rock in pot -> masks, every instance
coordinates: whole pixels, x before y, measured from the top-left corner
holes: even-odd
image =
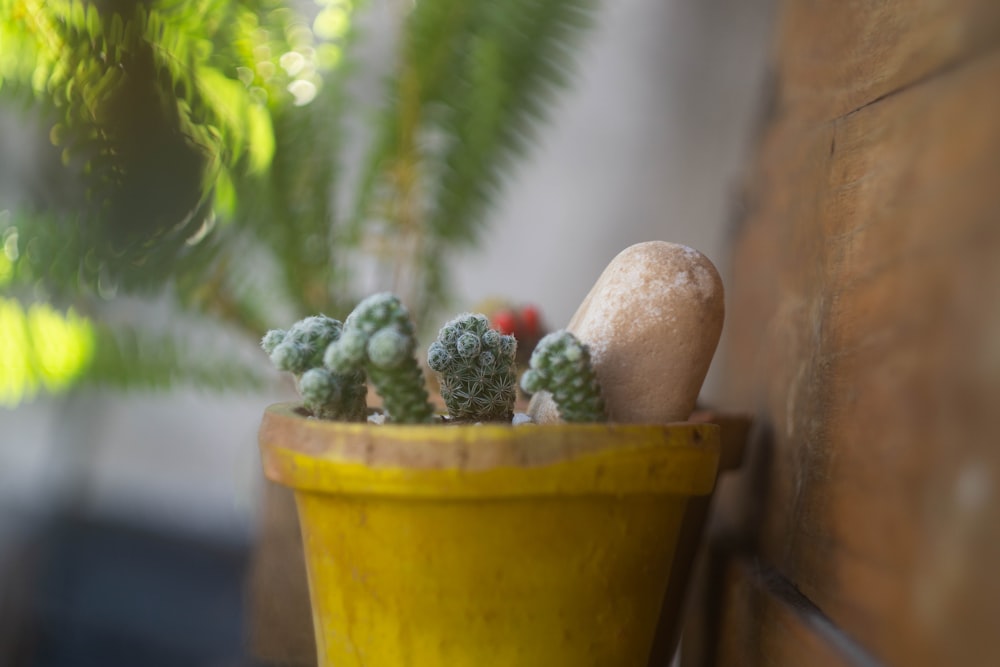
[[[573,316],[567,329],[590,348],[593,365],[600,381],[609,420],[622,423],[663,423],[685,420],[692,412],[720,337],[724,318],[724,291],[718,271],[703,254],[686,246],[660,241],[651,241],[634,245],[624,250],[612,260]],[[539,392],[531,401],[528,412],[537,424],[560,421],[555,405],[548,392]]]

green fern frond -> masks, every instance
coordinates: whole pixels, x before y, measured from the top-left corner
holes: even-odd
[[[449,140],[441,154],[442,171],[431,199],[435,206],[429,213],[429,223],[438,235],[451,241],[466,242],[475,240],[483,216],[501,188],[503,178],[517,157],[525,152],[539,124],[546,116],[556,91],[566,86],[570,78],[572,46],[583,30],[590,25],[592,3],[588,0],[514,0],[501,10],[497,5],[487,5],[489,16],[484,25],[469,41],[465,71],[442,97],[442,125]]]
[[[317,312],[325,312],[343,319],[355,304],[345,287],[348,283],[346,248],[340,248],[336,221],[337,187],[342,170],[337,160],[342,148],[343,131],[341,117],[345,101],[342,90],[335,79],[323,87],[310,105],[275,110],[271,116],[275,130],[274,156],[269,171],[260,177],[244,177],[236,181],[237,205],[234,217],[238,227],[252,231],[262,245],[275,256],[282,270],[277,279],[288,303],[293,305],[292,320]]]
[[[329,40],[317,47],[317,64],[322,61],[323,46],[333,50],[325,56],[334,69],[324,70],[322,84],[311,103],[299,107],[293,104],[271,105],[269,116],[274,127],[275,144],[271,167],[266,174],[255,178],[241,177],[234,182],[238,204],[234,219],[239,227],[251,230],[265,248],[277,258],[281,271],[276,280],[292,313],[286,319],[301,318],[316,312],[326,312],[343,320],[357,302],[350,292],[349,257],[355,246],[343,242],[337,214],[345,139],[345,112],[350,106],[348,83],[357,66],[352,50],[360,35],[350,17],[351,3],[327,3],[315,21],[317,35]],[[297,34],[303,31],[293,25],[282,29],[282,33]]]
[[[71,308],[64,311],[44,302],[36,302],[27,307],[15,299],[0,297],[0,351],[4,355],[0,368],[0,406],[13,407],[42,393],[59,394],[82,384],[121,388],[165,388],[185,384],[211,390],[263,387],[271,376],[255,355],[239,355],[230,341],[206,334],[196,345],[190,329],[183,331],[152,330],[127,323],[101,324]]]
[[[11,247],[17,249],[5,258],[9,265],[0,287],[4,291],[23,289],[48,292],[58,298],[68,298],[76,294],[98,294],[105,298],[111,298],[119,293],[150,294],[163,289],[165,280],[171,275],[200,274],[212,267],[222,245],[214,240],[192,245],[186,241],[190,236],[180,230],[160,238],[158,248],[137,261],[134,255],[118,255],[113,245],[104,245],[95,253],[94,220],[83,213],[55,211],[37,212],[15,210],[4,211],[0,219],[0,238],[8,239]],[[211,210],[204,210],[191,216],[209,221]]]
[[[319,68],[296,50],[310,54],[314,43],[301,18],[289,11],[278,12],[268,3],[239,3],[228,0],[159,0],[149,3],[100,3],[77,0],[0,0],[0,12],[7,18],[0,28],[0,86],[29,91],[41,104],[59,110],[61,117],[50,136],[63,152],[63,162],[88,181],[87,199],[72,207],[89,218],[87,238],[95,240],[91,250],[110,266],[147,261],[155,253],[169,259],[215,212],[230,220],[236,208],[236,183],[246,174],[263,174],[270,166],[276,146],[270,113],[299,101],[289,90],[293,70],[280,62],[291,53],[303,59],[294,80],[304,86],[321,87]],[[213,199],[214,190],[221,192],[216,206]]]
[[[344,156],[342,113],[349,101],[350,50],[356,35],[349,14],[360,2],[325,2],[312,25],[279,0],[0,0],[0,92],[33,100],[35,116],[51,117],[52,161],[61,159],[69,176],[36,200],[45,215],[22,211],[0,220],[0,235],[17,231],[19,255],[0,265],[0,288],[22,294],[37,290],[54,297],[110,298],[116,294],[170,293],[181,309],[227,323],[256,338],[279,316],[293,318],[320,311],[343,317],[354,304],[347,260],[366,232],[381,226],[393,242],[412,283],[408,305],[420,321],[448,294],[446,253],[477,238],[487,208],[500,191],[506,173],[549,108],[552,94],[567,81],[569,52],[589,20],[591,0],[422,0],[413,4],[404,26],[399,59],[375,136],[367,143],[357,192],[347,206],[337,202]],[[165,378],[171,363],[183,368],[187,351],[166,340],[163,361],[129,358],[130,342],[109,347],[107,371],[94,370],[95,377],[114,377],[115,359],[137,363],[132,374]],[[277,277],[274,299],[240,277],[261,272],[260,255]]]
[[[247,390],[263,388],[273,381],[273,373],[262,364],[243,356],[232,353],[230,344],[218,343],[194,347],[189,334],[155,334],[135,328],[103,326],[97,330],[94,354],[85,374],[80,377],[79,384],[120,389],[164,390],[180,386],[194,387],[208,391]]]
[[[357,242],[370,220],[389,220],[391,235],[416,236],[421,283],[413,292],[428,300],[441,300],[446,294],[428,289],[448,284],[440,275],[443,255],[450,249],[476,240],[490,204],[495,200],[515,159],[526,151],[540,121],[546,117],[555,92],[568,83],[574,44],[592,21],[593,0],[512,0],[505,3],[426,0],[415,5],[406,26],[399,64],[361,177],[349,237]],[[415,315],[419,318],[427,312],[415,305]]]

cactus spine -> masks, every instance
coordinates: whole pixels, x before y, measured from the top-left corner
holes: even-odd
[[[602,422],[607,419],[599,384],[591,363],[589,348],[568,331],[562,330],[547,335],[540,341],[531,357],[529,370],[525,371],[521,379],[521,386],[527,393],[550,392],[562,419],[567,422]]]
[[[502,334],[490,328],[488,318],[478,314],[464,314],[445,324],[440,331],[437,339],[428,350],[428,366],[439,374],[442,396],[453,419],[465,421],[511,421],[516,395],[516,373],[514,361],[516,342],[513,336]]]
[[[315,417],[348,421],[363,421],[366,416],[366,390],[363,373],[354,372],[340,374],[331,372],[323,367],[323,355],[329,344],[337,340],[342,335],[342,324],[338,320],[321,315],[301,319],[287,331],[277,329],[267,332],[261,342],[261,346],[278,369],[290,372],[294,375],[305,406]]]
[[[323,358],[326,368],[335,373],[367,372],[377,393],[382,397],[385,411],[395,423],[424,423],[432,421],[433,413],[423,381],[423,375],[414,357],[415,335],[407,310],[393,294],[381,293],[365,298],[345,320],[342,334],[326,348]]]

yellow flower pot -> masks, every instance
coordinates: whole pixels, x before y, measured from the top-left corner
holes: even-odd
[[[324,667],[484,667],[495,666],[544,667],[646,667],[661,611],[688,499],[712,493],[719,461],[719,428],[713,424],[629,425],[549,425],[377,426],[320,421],[300,415],[291,403],[268,407],[259,433],[265,475],[295,490],[305,549],[319,660]]]

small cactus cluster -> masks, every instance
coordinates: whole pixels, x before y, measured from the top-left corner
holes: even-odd
[[[591,365],[589,348],[568,331],[562,330],[547,335],[540,340],[530,360],[530,367],[522,376],[521,385],[525,392],[532,394],[541,391],[549,391],[564,422],[602,422],[606,420],[605,409],[596,374]]]
[[[324,364],[332,371],[338,373],[366,372],[378,394],[382,397],[384,410],[392,420],[399,423],[423,423],[432,421],[434,415],[423,381],[423,375],[414,356],[415,334],[408,313],[397,297],[388,293],[380,293],[363,300],[345,321],[342,334],[325,349]]]
[[[439,374],[442,398],[447,406],[451,418],[460,421],[511,421],[516,395],[516,374],[515,357],[517,342],[515,338],[490,328],[489,320],[482,314],[464,314],[450,321],[441,328],[437,340],[428,348],[428,366]]]
[[[323,358],[327,347],[341,337],[343,328],[340,321],[323,315],[317,315],[300,321],[287,330],[270,330],[260,344],[279,370],[291,372],[295,376],[305,407],[317,417],[347,421],[360,421],[366,418],[366,390],[364,374],[358,372],[336,373],[324,367]]]
[[[360,302],[344,323],[322,315],[305,318],[287,330],[270,330],[260,343],[278,369],[294,373],[305,407],[316,417],[345,421],[364,421],[367,416],[367,378],[381,397],[386,418],[396,423],[429,423],[436,420],[414,352],[416,345],[414,328],[404,305],[391,293],[379,293]],[[516,337],[493,329],[486,315],[466,313],[446,323],[428,350],[428,366],[439,375],[441,395],[454,422],[511,422],[516,398]],[[528,392],[550,391],[564,422],[604,422],[604,407],[588,348],[565,330],[543,337],[532,356],[529,369],[522,378],[522,387]]]

